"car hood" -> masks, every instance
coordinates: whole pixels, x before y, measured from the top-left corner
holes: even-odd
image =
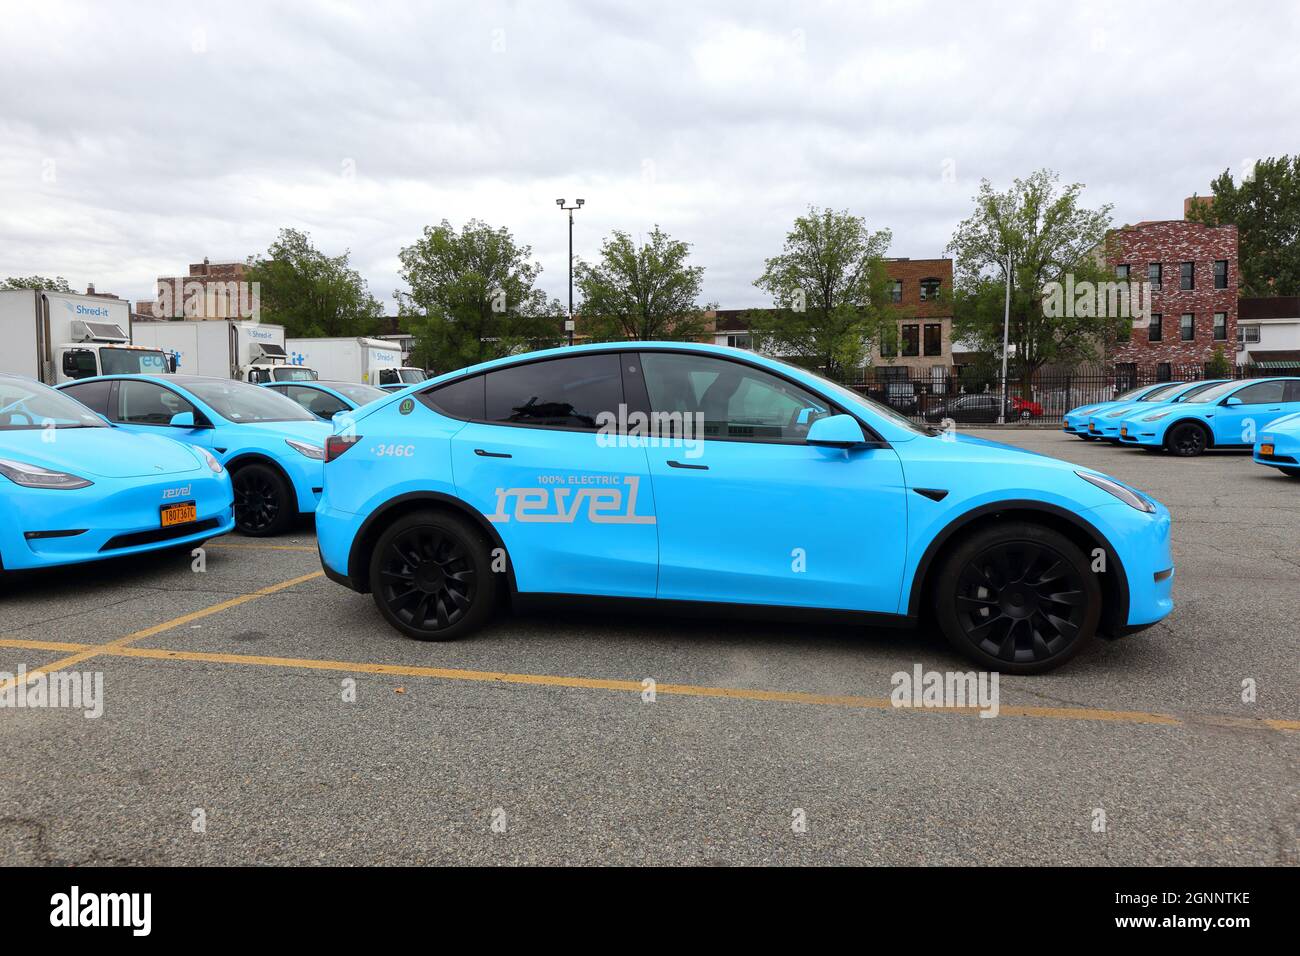
[[[0,432],[0,455],[48,469],[94,478],[123,478],[149,476],[178,475],[198,470],[202,466],[197,454],[185,445],[166,437],[133,433],[124,429],[107,427],[103,428],[69,428],[51,430],[20,430]]]
[[[1293,434],[1300,435],[1300,412],[1293,413],[1271,421],[1265,426],[1264,431],[1269,432],[1281,432],[1287,434]]]

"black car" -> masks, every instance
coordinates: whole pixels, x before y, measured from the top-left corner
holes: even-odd
[[[937,423],[947,419],[960,423],[993,423],[998,421],[999,415],[1000,396],[992,394],[967,394],[951,397],[934,403],[925,410],[924,417],[927,422]],[[1006,417],[1009,421],[1016,416],[1009,412]]]

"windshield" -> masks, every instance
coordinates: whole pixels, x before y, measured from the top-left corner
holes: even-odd
[[[69,396],[33,381],[0,376],[0,431],[33,430],[47,428],[76,428],[109,427],[103,419]]]
[[[412,384],[425,381],[427,377],[423,371],[418,369],[399,369],[398,373],[400,381],[406,384]]]
[[[304,367],[283,365],[275,367],[272,373],[273,380],[277,382],[296,382],[315,381],[318,377],[316,371]]]
[[[101,348],[100,355],[104,374],[165,374],[169,372],[166,356],[163,352],[151,350],[118,348]]]
[[[316,421],[315,417],[292,400],[271,389],[236,381],[214,380],[184,383],[186,388],[224,418],[234,423],[250,423],[288,421]]]
[[[1161,401],[1171,393],[1181,387],[1182,383],[1173,383],[1165,386],[1157,388],[1148,393],[1139,400],[1141,402],[1152,402]]]
[[[805,369],[799,369],[817,378],[822,387],[848,401],[867,406],[875,413],[888,420],[915,433],[923,435],[932,435],[932,430],[920,427],[899,412],[860,393],[836,382],[817,372]]]
[[[360,384],[341,383],[330,385],[333,389],[359,405],[363,405],[387,397],[389,393],[377,387]]]
[[[1187,403],[1192,404],[1211,403],[1244,383],[1237,381],[1230,381],[1213,386],[1188,399]]]
[[[1143,386],[1131,389],[1117,396],[1114,400],[1117,401],[1136,400],[1144,393],[1149,386]]]
[[[1181,402],[1185,402],[1190,400],[1195,396],[1200,394],[1206,390],[1224,383],[1216,382],[1207,382],[1205,383],[1200,383],[1188,389],[1177,397],[1176,401]]]

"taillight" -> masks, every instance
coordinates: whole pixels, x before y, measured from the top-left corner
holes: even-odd
[[[326,438],[324,460],[327,464],[337,459],[361,439],[361,436],[353,434],[341,434],[337,435],[331,435]]]

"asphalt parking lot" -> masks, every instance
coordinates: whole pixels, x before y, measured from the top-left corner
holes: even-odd
[[[1173,510],[1177,582],[1173,617],[1147,632],[1097,646],[1064,669],[1041,677],[1002,677],[1000,716],[895,709],[887,704],[895,671],[970,669],[937,636],[843,627],[570,615],[504,616],[485,632],[452,644],[417,644],[389,629],[371,602],[320,577],[311,529],[267,542],[233,536],[209,543],[202,574],[182,554],[47,573],[0,582],[0,672],[42,666],[103,674],[103,715],[95,720],[69,709],[0,709],[0,862],[25,864],[426,863],[1300,864],[1300,486],[1234,452],[1186,460],[1091,444],[1048,430],[971,431],[1107,471],[1163,500]],[[642,699],[645,678],[657,682],[655,700]],[[1248,679],[1257,699],[1242,702]]]

